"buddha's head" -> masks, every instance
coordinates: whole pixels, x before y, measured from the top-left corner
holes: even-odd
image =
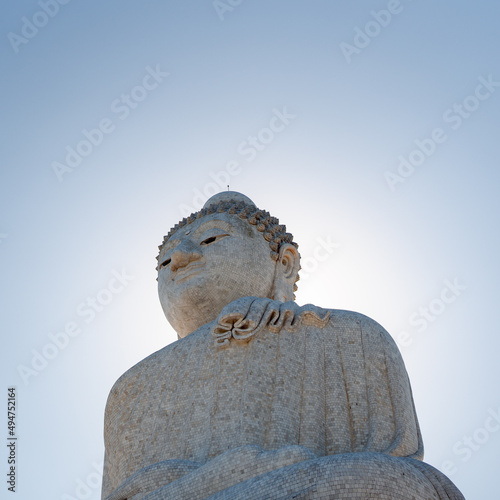
[[[203,325],[214,320],[226,305],[239,298],[249,296],[268,298],[284,302],[293,299],[300,266],[300,257],[292,236],[278,220],[267,212],[258,209],[250,199],[240,193],[227,191],[218,194],[209,199],[200,211],[192,214],[173,227],[163,241],[158,258],[158,288],[161,305],[168,320],[181,339]]]

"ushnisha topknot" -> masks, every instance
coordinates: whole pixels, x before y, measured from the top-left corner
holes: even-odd
[[[216,213],[226,213],[238,216],[240,219],[245,220],[250,224],[255,226],[269,244],[271,250],[270,256],[274,261],[278,260],[280,248],[283,244],[288,243],[298,248],[298,244],[293,241],[293,234],[286,232],[286,226],[279,223],[278,218],[271,216],[269,212],[258,209],[255,205],[247,203],[240,199],[229,198],[231,199],[212,200],[215,202],[208,204],[210,200],[202,209],[189,215],[171,228],[167,235],[164,236],[162,244],[158,246],[160,254],[164,246],[175,232],[198,219]],[[298,286],[294,283],[294,292]],[[297,274],[296,283],[299,279],[299,275]],[[159,260],[159,255],[155,258]]]

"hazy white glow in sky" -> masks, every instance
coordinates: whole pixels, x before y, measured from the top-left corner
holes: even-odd
[[[296,302],[363,312],[383,324],[398,342],[408,369],[425,444],[425,461],[446,472],[469,499],[492,499],[496,494],[500,437],[498,281],[499,226],[500,38],[497,2],[380,0],[351,2],[247,0],[240,2],[201,0],[171,2],[17,1],[5,6],[0,21],[2,67],[2,161],[0,231],[3,319],[1,375],[6,406],[8,386],[16,385],[18,398],[18,498],[100,499],[100,472],[103,455],[102,430],[106,397],[114,381],[130,366],[177,338],[164,317],[157,298],[154,259],[163,236],[190,208],[197,209],[215,190],[230,188],[244,193],[285,223],[299,244],[304,264]]]

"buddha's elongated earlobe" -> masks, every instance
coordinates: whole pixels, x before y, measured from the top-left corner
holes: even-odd
[[[280,248],[279,255],[277,260],[272,295],[272,299],[284,302],[294,299],[294,287],[300,267],[300,255],[296,247],[289,243],[285,243]]]

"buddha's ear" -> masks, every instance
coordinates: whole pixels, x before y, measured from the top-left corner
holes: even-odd
[[[287,243],[282,245],[279,252],[278,265],[279,263],[282,275],[293,287],[294,282],[295,284],[296,277],[300,267],[300,256],[298,251],[294,245]]]
[[[293,300],[293,292],[294,286],[300,266],[300,257],[299,253],[294,245],[287,243],[281,246],[276,264],[276,270],[273,297],[276,300],[284,301]]]

